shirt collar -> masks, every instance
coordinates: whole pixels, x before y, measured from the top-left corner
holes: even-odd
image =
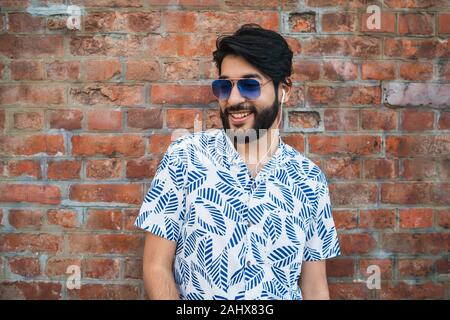
[[[281,138],[281,136],[278,136],[279,141],[277,149],[269,160],[270,170],[277,166],[285,165],[290,160],[290,156],[289,152],[285,143]],[[231,140],[227,134],[226,135],[225,129],[221,129],[222,140],[224,145],[224,150],[226,150],[226,154],[228,155],[228,159],[235,164],[239,164],[242,160],[239,154],[235,148]]]

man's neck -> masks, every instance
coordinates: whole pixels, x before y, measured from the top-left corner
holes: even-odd
[[[255,169],[258,171],[268,162],[277,149],[279,144],[279,131],[275,129],[271,128],[262,134],[259,138],[248,142],[250,143],[235,143],[234,145],[237,151],[240,155],[251,171]]]

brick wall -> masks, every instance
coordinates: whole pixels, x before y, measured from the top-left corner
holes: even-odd
[[[55,299],[100,298],[145,298],[141,277],[143,234],[133,229],[132,224],[161,157],[170,142],[172,130],[179,128],[194,130],[194,120],[200,121],[203,129],[221,126],[216,104],[210,92],[208,81],[217,75],[211,60],[217,34],[234,32],[242,23],[255,22],[282,33],[288,40],[295,54],[294,95],[287,108],[283,122],[283,139],[320,165],[329,180],[335,217],[344,255],[327,263],[331,295],[335,299],[449,299],[450,151],[450,66],[449,61],[450,1],[414,0],[355,1],[333,0],[206,0],[0,0],[0,298],[46,298]],[[52,15],[41,8],[56,9],[69,4],[79,5],[82,9],[81,30],[67,30],[65,15]],[[81,266],[81,289],[68,290],[66,269],[71,265]],[[370,264],[381,268],[381,290],[369,290],[366,285]],[[369,29],[365,22],[372,15],[365,10],[370,3],[381,7],[381,25],[379,29]]]

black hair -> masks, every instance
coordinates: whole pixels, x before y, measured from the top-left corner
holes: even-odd
[[[221,75],[221,67],[223,59],[230,54],[242,57],[249,63],[273,80],[276,94],[279,82],[290,86],[291,82],[288,78],[292,73],[292,63],[293,53],[285,39],[281,35],[274,31],[262,28],[259,24],[243,24],[234,34],[219,36],[216,41],[217,50],[213,52],[213,59]]]

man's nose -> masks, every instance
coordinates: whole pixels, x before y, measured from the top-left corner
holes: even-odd
[[[245,102],[246,98],[242,97],[238,89],[237,84],[238,83],[235,83],[232,88],[230,95],[227,101],[228,105],[237,105],[241,103]]]

